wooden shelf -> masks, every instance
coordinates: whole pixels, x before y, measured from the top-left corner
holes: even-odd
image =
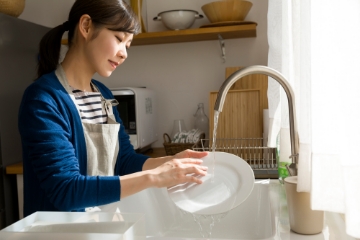
[[[220,34],[223,39],[246,38],[252,37],[256,37],[256,22],[251,24],[230,26],[226,26],[206,28],[201,28],[171,31],[157,32],[141,33],[135,36],[132,42],[132,46],[146,45],[161,44],[171,43],[190,42],[199,41],[214,40],[218,40],[218,34]],[[65,38],[62,42],[62,44],[67,44],[67,40]]]
[[[135,36],[131,46],[145,45],[160,44],[171,43],[188,42],[199,41],[214,40],[218,40],[218,34],[220,34],[223,39],[243,38],[256,37],[256,23],[252,24],[233,26],[205,28],[189,29],[183,30],[169,31],[159,32],[141,33]]]

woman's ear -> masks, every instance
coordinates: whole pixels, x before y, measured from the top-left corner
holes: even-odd
[[[92,23],[91,18],[89,15],[85,14],[81,16],[79,20],[79,24],[78,25],[81,36],[86,40],[90,39],[90,32]]]

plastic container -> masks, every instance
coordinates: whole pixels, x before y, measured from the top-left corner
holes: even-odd
[[[309,192],[297,192],[297,186],[298,180],[297,176],[291,176],[284,179],[285,189],[286,190],[287,206],[289,214],[289,218],[290,226],[291,230],[297,233],[307,235],[317,234],[321,233],[324,227],[324,211],[312,210],[311,205],[311,197]]]

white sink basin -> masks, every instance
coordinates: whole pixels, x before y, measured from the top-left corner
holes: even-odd
[[[121,213],[145,213],[146,231],[146,235],[155,239],[168,238],[198,238],[209,237],[208,232],[213,219],[211,217],[197,216],[202,219],[204,231],[201,233],[199,226],[194,220],[194,216],[189,213],[185,213],[178,209],[168,196],[166,189],[154,189],[145,190],[132,196],[126,198],[119,202],[102,207],[102,211],[115,211],[118,207]],[[275,234],[275,216],[271,207],[270,194],[269,196],[270,189],[269,180],[256,180],[253,190],[249,197],[239,206],[229,212],[222,218],[220,222],[215,222],[212,230],[211,239],[265,239],[272,238]]]

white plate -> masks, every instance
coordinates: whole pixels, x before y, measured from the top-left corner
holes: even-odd
[[[210,152],[207,156],[203,158],[203,165],[208,166],[208,174],[202,177],[198,176],[203,180],[203,184],[188,183],[177,185],[168,189],[168,193],[173,202],[181,209],[188,212],[205,215],[209,215],[225,213],[241,204],[250,194],[254,186],[254,175],[253,171],[247,162],[235,155],[223,152]],[[213,173],[213,157],[215,153],[215,173]]]

